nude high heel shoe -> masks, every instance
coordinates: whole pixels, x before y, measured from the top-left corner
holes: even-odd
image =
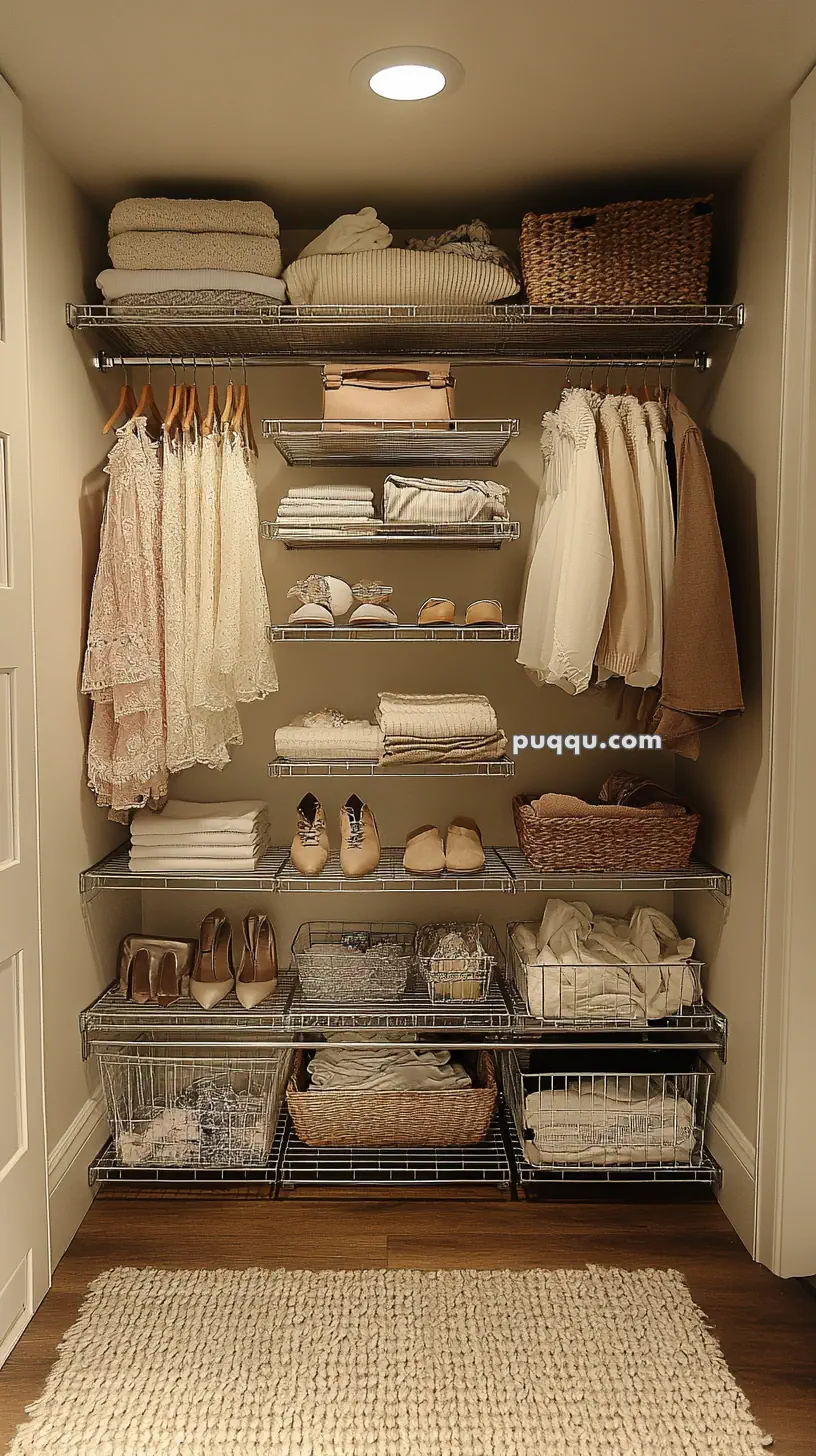
[[[248,914],[242,924],[244,947],[240,966],[235,979],[236,996],[243,1007],[248,1010],[259,1004],[277,988],[278,974],[275,933],[269,919],[262,915]]]
[[[190,995],[205,1009],[212,1009],[232,990],[234,983],[232,952],[232,934],[230,924],[221,910],[215,910],[202,922],[194,967],[190,982]]]

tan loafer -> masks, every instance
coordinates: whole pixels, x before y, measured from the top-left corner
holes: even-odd
[[[455,616],[455,604],[451,599],[431,598],[424,603],[417,614],[417,625],[433,625],[441,623],[453,623]]]
[[[343,874],[348,877],[362,877],[374,871],[380,861],[380,843],[375,819],[368,805],[356,795],[351,795],[342,808],[340,814],[341,845],[340,854],[340,864]]]
[[[501,603],[495,599],[479,599],[468,606],[465,616],[465,625],[503,625],[503,611]]]
[[[484,867],[485,859],[480,830],[475,821],[465,817],[458,817],[452,821],[448,828],[445,847],[445,858],[448,871],[459,874],[477,873]]]
[[[329,842],[324,812],[322,806],[313,794],[308,793],[301,800],[297,807],[297,831],[293,839],[290,851],[290,857],[293,865],[303,876],[315,876],[320,874],[325,867],[329,853]]]
[[[403,860],[403,865],[408,874],[436,876],[442,873],[446,866],[446,858],[441,833],[435,825],[424,825],[413,831],[407,836]]]

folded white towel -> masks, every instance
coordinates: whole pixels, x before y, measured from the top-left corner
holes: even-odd
[[[274,302],[284,302],[287,296],[285,285],[281,279],[260,274],[222,269],[138,269],[111,268],[103,270],[97,277],[96,283],[106,301],[113,302],[130,295],[148,295],[168,292],[229,291],[260,295]]]
[[[188,834],[180,829],[176,838],[170,840],[162,836],[155,837],[143,834],[131,843],[133,850],[151,850],[172,853],[208,851],[223,851],[228,854],[234,850],[241,852],[256,849],[268,841],[269,830],[267,821],[263,821],[256,832],[247,834],[228,832],[222,833]]]
[[[373,518],[374,508],[371,502],[341,500],[333,501],[317,498],[307,499],[301,498],[294,500],[283,498],[278,508],[278,516],[282,518],[296,518],[314,516],[356,518]]]
[[[109,238],[130,231],[143,231],[203,233],[220,232],[278,238],[279,225],[271,207],[259,201],[149,197],[123,199],[114,206],[108,224]]]
[[[146,866],[155,861],[177,860],[181,865],[190,859],[245,863],[260,858],[269,842],[265,837],[256,843],[236,845],[201,845],[189,846],[172,844],[143,846],[136,844],[131,844],[130,857],[131,863],[137,862]]]
[[[321,484],[315,485],[291,487],[284,499],[288,500],[309,499],[307,500],[334,501],[341,500],[350,501],[373,502],[373,490],[367,487],[352,485]]]
[[[268,819],[269,805],[264,801],[248,800],[208,803],[170,799],[158,814],[146,809],[136,810],[131,823],[131,838],[135,843],[144,831],[155,837],[164,835],[168,840],[178,840],[180,831],[194,833],[233,832],[241,834],[254,832],[259,821]]]
[[[385,224],[378,219],[376,209],[367,205],[354,214],[341,215],[313,240],[304,247],[299,256],[306,257],[321,254],[338,254],[381,249],[391,245],[392,235]]]
[[[130,859],[129,868],[134,872],[141,874],[161,873],[186,874],[200,873],[207,874],[255,869],[261,857],[248,855],[243,859],[216,859],[190,858],[180,859],[171,857],[164,859],[146,862]]]

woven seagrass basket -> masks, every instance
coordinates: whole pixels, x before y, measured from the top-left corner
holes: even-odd
[[[681,870],[688,866],[701,817],[692,811],[678,817],[644,810],[641,815],[621,817],[587,815],[540,817],[530,805],[536,795],[514,796],[512,807],[520,850],[533,868],[542,871],[578,871],[665,872]]]
[[[477,1144],[487,1136],[496,1105],[497,1083],[495,1062],[490,1052],[479,1052],[474,1087],[460,1090],[370,1092],[310,1090],[303,1052],[298,1052],[287,1092],[287,1104],[299,1139],[310,1146],[365,1147],[439,1147]]]
[[[520,246],[523,277],[530,304],[665,305],[698,304],[706,302],[712,226],[712,201],[710,197],[622,203],[553,214],[526,214],[522,222]]]

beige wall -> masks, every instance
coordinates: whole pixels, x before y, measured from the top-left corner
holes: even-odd
[[[87,271],[99,258],[98,222],[79,193],[29,129],[25,143],[36,652],[38,725],[45,1065],[47,1132],[52,1181],[68,1180],[52,1212],[54,1253],[58,1257],[65,1242],[63,1202],[75,1196],[72,1154],[99,1134],[90,1098],[96,1081],[93,1065],[81,1062],[77,1016],[110,977],[114,946],[122,920],[138,912],[134,896],[126,908],[120,897],[101,897],[91,911],[102,949],[103,967],[96,965],[78,894],[78,874],[123,837],[121,826],[110,825],[84,785],[84,751],[89,707],[78,691],[89,593],[95,566],[105,478],[100,470],[107,449],[99,433],[112,387],[88,366],[89,350],[64,325],[65,302],[91,296]]]
[[[746,302],[746,325],[728,358],[724,350],[711,381],[707,439],[732,586],[746,708],[745,715],[705,735],[700,761],[679,769],[679,781],[705,814],[705,844],[711,858],[733,875],[731,911],[724,923],[716,906],[695,901],[692,911],[704,951],[711,961],[708,981],[709,995],[729,1019],[729,1060],[719,1080],[712,1142],[727,1160],[722,1202],[744,1239],[751,1245],[753,1225],[753,1176],[745,1178],[733,1160],[730,1142],[750,1165],[757,1138],[759,1052],[762,1008],[762,963],[770,762],[769,747],[778,496],[787,219],[789,123],[786,112],[742,175],[738,209],[739,240],[736,297]]]

